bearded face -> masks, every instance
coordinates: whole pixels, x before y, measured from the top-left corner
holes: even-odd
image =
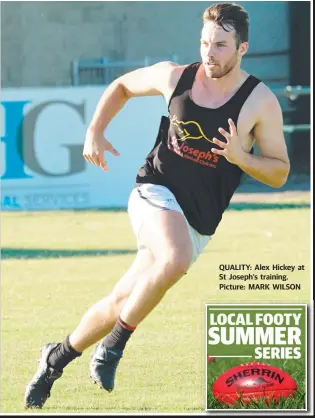
[[[202,61],[205,71],[207,77],[212,78],[221,78],[223,77],[234,69],[236,65],[240,65],[242,56],[246,53],[248,46],[248,42],[241,43],[238,47],[237,42],[237,37],[234,28],[227,26],[225,30],[215,22],[209,21],[204,24],[201,35],[201,45],[200,49]]]

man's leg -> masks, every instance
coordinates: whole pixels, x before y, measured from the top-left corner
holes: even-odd
[[[137,281],[129,297],[123,306],[120,316],[110,334],[95,348],[91,363],[91,378],[107,391],[112,391],[114,387],[114,381],[116,370],[126,344],[135,328],[154,308],[161,300],[169,288],[173,286],[186,272],[190,266],[193,255],[192,244],[186,221],[181,212],[170,210],[155,212],[145,221],[140,232],[140,243],[150,250],[156,260],[151,269]]]
[[[161,211],[156,213],[145,222],[140,233],[140,242],[154,254],[155,261],[147,277],[143,280],[139,280],[135,285],[131,293],[123,307],[120,315],[121,319],[131,327],[136,327],[154,308],[160,301],[169,288],[170,288],[186,273],[190,266],[193,254],[192,245],[186,221],[183,215],[177,211],[167,211]]]
[[[137,281],[144,275],[146,276],[154,264],[154,257],[148,249],[144,248],[139,250],[135,260],[128,271],[119,281],[115,286],[112,292],[106,297],[95,304],[86,312],[77,328],[73,332],[70,336],[69,340],[72,347],[78,352],[82,352],[110,332],[118,319],[119,315],[124,304],[131,293]]]
[[[79,325],[70,336],[62,343],[49,343],[42,348],[41,358],[38,370],[26,389],[25,398],[25,408],[41,408],[44,404],[49,396],[54,381],[61,377],[64,367],[71,361],[80,355],[84,350],[104,336],[112,329],[126,300],[130,294],[137,281],[142,275],[146,275],[154,263],[154,257],[148,249],[140,249],[131,267],[128,271],[116,285],[110,295],[91,307],[83,317]]]

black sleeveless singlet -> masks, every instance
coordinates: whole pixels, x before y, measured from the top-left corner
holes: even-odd
[[[247,98],[260,81],[256,77],[250,75],[236,93],[227,103],[216,109],[211,109],[199,106],[191,100],[191,89],[198,69],[201,63],[195,63],[186,67],[173,93],[169,103],[169,117],[162,116],[158,134],[154,147],[147,157],[144,164],[139,170],[136,179],[136,185],[151,183],[165,186],[174,194],[190,225],[203,235],[213,235],[222,217],[223,213],[228,206],[233,195],[240,182],[243,171],[237,165],[229,163],[225,158],[211,152],[211,148],[221,148],[212,142],[212,138],[215,137],[225,142],[225,138],[218,132],[219,126],[229,132],[228,118],[232,118],[236,126],[240,112]]]

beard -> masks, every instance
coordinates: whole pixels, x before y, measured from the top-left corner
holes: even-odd
[[[207,77],[212,78],[221,78],[223,77],[232,71],[235,67],[238,61],[238,57],[237,52],[236,52],[227,63],[225,63],[222,67],[220,64],[214,63],[218,65],[216,65],[211,67],[206,63],[211,63],[211,61],[205,61],[204,64],[205,72]]]

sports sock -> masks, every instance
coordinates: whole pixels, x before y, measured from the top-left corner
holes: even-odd
[[[63,368],[73,360],[78,357],[82,355],[82,353],[77,352],[71,345],[69,340],[69,336],[67,336],[65,340],[56,347],[50,354],[48,358],[48,364],[55,369],[60,372],[64,369]]]
[[[137,327],[132,327],[128,325],[123,321],[119,318],[116,323],[110,334],[107,335],[104,339],[102,343],[108,348],[117,348],[121,350],[123,350],[124,349],[127,342],[132,334],[136,328]]]

